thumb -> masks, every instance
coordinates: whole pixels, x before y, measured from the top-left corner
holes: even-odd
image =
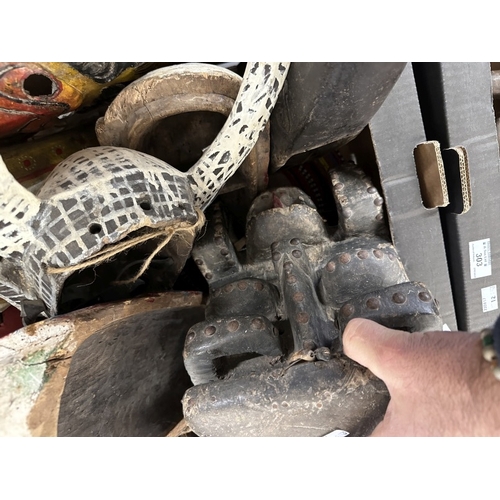
[[[392,381],[388,379],[393,378],[397,369],[402,363],[404,355],[409,345],[409,340],[410,334],[406,332],[387,328],[375,322],[365,319],[357,318],[350,321],[346,327],[343,334],[343,343],[344,353],[353,360],[368,368],[372,373],[388,384]]]

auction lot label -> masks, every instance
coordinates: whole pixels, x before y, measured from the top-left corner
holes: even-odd
[[[490,239],[486,239],[469,242],[469,251],[470,263],[471,279],[475,279],[492,275]]]

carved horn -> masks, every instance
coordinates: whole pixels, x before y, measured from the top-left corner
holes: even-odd
[[[220,132],[195,165],[190,169],[188,173],[195,196],[195,204],[204,210],[213,200],[227,180],[234,174],[253,148],[268,120],[287,75],[290,63],[277,62],[279,63],[256,62],[247,64],[245,74],[231,112]]]
[[[7,168],[1,156],[0,158],[0,256],[4,257],[8,257],[17,252],[22,254],[27,244],[33,240],[33,231],[30,224],[31,220],[39,211],[41,202],[35,195],[19,184]]]

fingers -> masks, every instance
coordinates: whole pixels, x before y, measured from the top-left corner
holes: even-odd
[[[398,376],[397,369],[407,349],[410,334],[406,332],[390,329],[369,320],[358,318],[350,321],[347,326],[343,334],[343,345],[345,354],[355,361],[368,368],[378,377],[382,379],[387,385]]]

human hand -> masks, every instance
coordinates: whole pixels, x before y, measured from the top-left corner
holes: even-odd
[[[439,331],[410,333],[386,328],[372,321],[364,319],[353,319],[348,324],[343,335],[344,352],[348,356],[369,369],[387,385],[391,398],[384,419],[375,429],[371,436],[500,436],[500,383],[493,375],[489,363],[483,359],[480,333],[452,332]]]

